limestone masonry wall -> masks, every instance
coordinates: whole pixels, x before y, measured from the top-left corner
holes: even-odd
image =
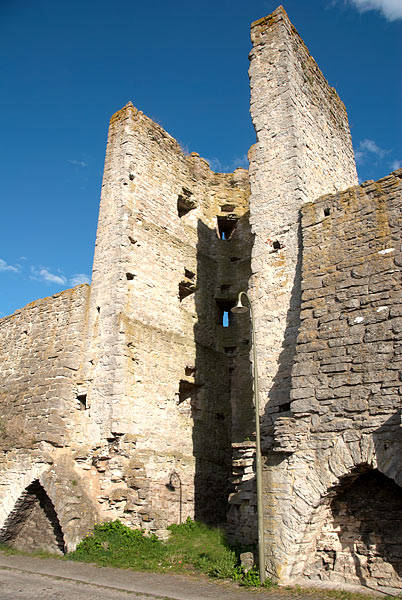
[[[12,446],[19,448],[31,448],[32,444],[43,442],[61,447],[70,441],[72,436],[77,436],[75,420],[80,416],[77,398],[77,373],[81,365],[84,331],[89,291],[89,286],[79,286],[48,298],[34,302],[10,316],[0,320],[0,361],[2,377],[0,391],[2,430],[1,443],[2,449]],[[28,436],[26,430],[29,426]]]
[[[21,548],[22,538],[33,539],[32,523],[48,523],[44,530],[52,533],[45,547],[71,549],[95,520],[121,519],[124,523],[165,534],[167,525],[190,516],[209,522],[224,522],[230,483],[232,438],[250,431],[252,419],[248,325],[231,318],[231,328],[223,327],[223,316],[234,304],[239,290],[246,288],[250,272],[251,237],[248,224],[248,173],[242,168],[231,174],[214,173],[199,155],[185,156],[174,139],[129,103],[111,118],[91,287],[78,288],[39,302],[3,320],[5,408],[3,412],[4,441],[4,498],[3,539]],[[89,494],[87,515],[73,531],[62,518],[53,490],[62,484],[70,502],[79,506]],[[39,440],[46,442],[37,453],[36,440],[26,435],[40,426]],[[47,504],[55,506],[58,522],[37,507]],[[24,327],[35,333],[25,357]],[[24,446],[15,465],[16,432]],[[8,344],[14,344],[15,352],[8,354]],[[17,373],[15,380],[7,378],[10,371]]]
[[[231,314],[240,290],[249,292],[254,307],[260,387],[266,573],[282,582],[368,583],[388,592],[402,587],[402,516],[401,339],[402,331],[401,259],[401,169],[378,181],[358,185],[346,111],[334,89],[330,87],[281,6],[273,14],[252,24],[250,64],[251,113],[258,141],[249,151],[250,171],[238,168],[232,173],[214,173],[197,153],[186,155],[172,136],[129,103],[111,117],[108,139],[91,287],[83,285],[35,302],[0,321],[0,541],[22,549],[42,548],[60,553],[73,549],[95,522],[115,519],[165,537],[168,524],[182,522],[189,516],[210,523],[224,524],[231,539],[246,545],[256,544],[255,437],[249,316]]]
[[[88,397],[92,415],[99,424],[101,437],[114,440],[113,470],[104,460],[102,501],[104,510],[130,524],[163,531],[170,522],[193,516],[212,522],[224,521],[231,469],[232,408],[231,403],[231,366],[238,336],[224,335],[221,311],[234,301],[240,285],[245,288],[249,274],[250,235],[248,231],[248,174],[241,168],[231,174],[213,174],[205,160],[194,154],[187,157],[173,138],[130,104],[111,118],[91,289],[87,361]],[[128,501],[111,505],[108,499],[116,488]],[[240,379],[236,388],[244,395],[250,394],[250,383]],[[130,461],[121,459],[120,450],[128,439]],[[225,240],[221,240],[221,229],[233,225]],[[246,406],[251,411],[250,397]]]
[[[88,307],[89,286],[83,285],[32,303],[10,316],[0,320],[0,340],[1,464],[0,496],[1,500],[0,523],[12,528],[14,537],[19,532],[12,526],[19,522],[11,512],[24,490],[35,480],[40,480],[56,509],[64,531],[64,543],[71,548],[85,533],[85,528],[93,524],[95,512],[92,501],[79,484],[79,473],[74,467],[73,452],[86,438],[87,416],[78,397],[84,337]],[[23,508],[28,504],[27,519],[36,505],[31,494]],[[47,545],[52,548],[53,540],[48,539]],[[71,483],[76,480],[76,487]]]
[[[255,238],[252,253],[252,270],[253,274],[251,292],[254,303],[263,418],[262,431],[265,448],[272,443],[272,417],[289,408],[290,396],[290,373],[299,323],[300,287],[300,255],[299,210],[303,204],[325,193],[332,193],[358,183],[352,146],[345,108],[334,89],[329,86],[283,9],[280,7],[271,15],[252,24],[251,35],[253,46],[250,57],[251,114],[258,141],[249,151],[251,192],[250,203],[250,222]]]
[[[401,587],[402,568],[399,537],[402,526],[402,468],[400,460],[402,450],[401,421],[401,343],[402,285],[401,281],[402,169],[387,177],[307,204],[302,209],[303,254],[301,322],[292,374],[291,417],[279,417],[275,424],[274,453],[267,457],[267,548],[283,578],[300,576],[311,579],[363,583],[367,580],[380,586]]]

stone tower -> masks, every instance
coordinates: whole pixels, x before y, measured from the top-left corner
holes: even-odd
[[[255,313],[261,394],[264,467],[264,513],[267,573],[282,582],[311,581],[347,582],[401,588],[402,566],[398,537],[402,531],[401,398],[400,373],[401,255],[401,169],[389,177],[357,187],[356,171],[345,109],[334,89],[330,88],[281,6],[272,15],[254,23],[251,30],[253,45],[250,68],[251,110],[258,143],[250,150],[250,221],[253,240],[250,289]],[[229,525],[232,536],[239,540],[256,539],[254,481],[248,477],[253,460],[253,445],[245,442],[234,445],[235,490],[230,499]]]
[[[281,6],[271,15],[252,24],[250,60],[251,114],[258,142],[249,150],[250,170],[237,169],[232,173],[214,173],[196,152],[187,157],[173,137],[129,103],[111,117],[91,286],[81,286],[35,302],[0,321],[1,479],[0,539],[22,548],[44,547],[57,552],[73,549],[95,521],[115,519],[165,536],[167,525],[191,517],[210,523],[224,523],[229,504],[228,532],[246,545],[255,541],[255,499],[252,384],[250,377],[250,335],[248,318],[230,312],[241,289],[249,292],[254,307],[260,377],[264,472],[264,513],[267,573],[282,582],[313,579],[359,582],[368,578],[380,585],[400,585],[402,568],[397,537],[402,527],[400,405],[401,260],[400,255],[401,170],[386,179],[358,186],[346,111],[334,89],[330,87]],[[383,505],[392,516],[392,525],[384,519]]]

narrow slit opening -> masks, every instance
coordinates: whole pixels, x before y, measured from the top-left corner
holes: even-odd
[[[80,410],[86,410],[87,408],[87,394],[85,393],[86,394],[81,394],[77,395],[77,399],[79,403],[79,406]]]
[[[231,308],[237,303],[233,300],[226,300],[216,299],[217,311],[217,324],[226,328],[231,327],[233,314],[231,312]]]
[[[193,195],[191,191],[183,187],[182,193],[178,195],[177,204],[177,209],[179,218],[181,218],[192,210],[196,207],[196,202],[192,197]]]
[[[218,216],[217,219],[219,235],[220,239],[225,240],[225,241],[229,240],[233,233],[237,225],[238,219],[233,217],[229,217]]]

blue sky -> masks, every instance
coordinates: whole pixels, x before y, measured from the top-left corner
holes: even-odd
[[[227,171],[246,164],[246,154],[255,137],[249,114],[248,62],[250,22],[271,13],[278,4],[269,0],[205,0],[201,2],[149,0],[145,3],[134,0],[71,0],[62,3],[51,0],[0,0],[0,45],[3,92],[1,96],[2,217],[0,223],[0,317],[8,314],[37,298],[48,296],[90,278],[108,123],[110,116],[130,100],[171,134],[189,151],[196,151],[209,160],[213,169]],[[361,180],[377,179],[402,165],[401,118],[402,0],[289,0],[282,3],[330,84],[335,87],[347,107]]]

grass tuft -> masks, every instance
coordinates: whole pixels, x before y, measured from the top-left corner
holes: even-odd
[[[75,551],[68,555],[68,559],[95,563],[99,565],[146,571],[163,572],[169,571],[178,572],[198,571],[218,579],[230,579],[242,585],[260,587],[258,571],[254,568],[246,573],[240,565],[239,552],[229,546],[223,532],[217,528],[208,527],[207,525],[187,519],[184,524],[169,526],[170,538],[165,542],[158,539],[154,534],[148,535],[142,530],[129,528],[117,520],[97,525],[80,543]],[[269,588],[273,583],[268,579],[264,585]]]

